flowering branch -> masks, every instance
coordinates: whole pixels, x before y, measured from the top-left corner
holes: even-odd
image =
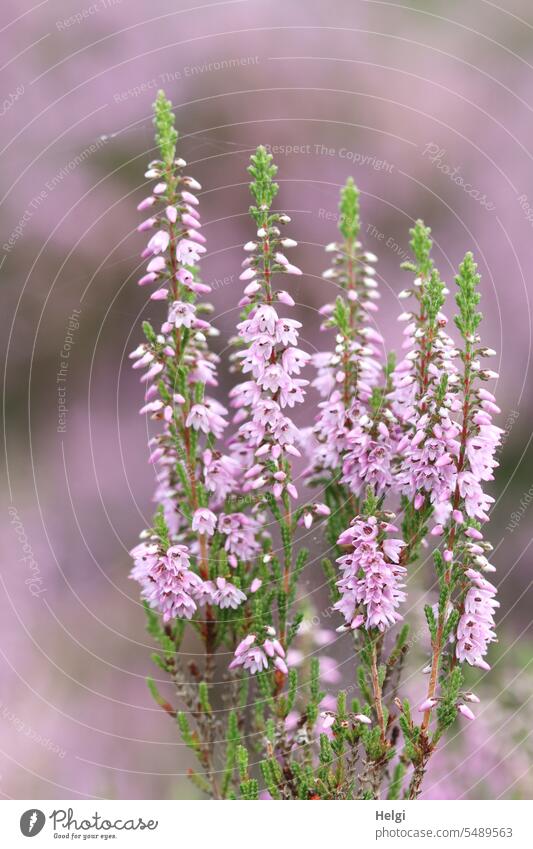
[[[401,314],[405,338],[401,360],[385,352],[385,340],[374,326],[379,292],[373,265],[377,259],[360,242],[359,192],[350,179],[340,193],[339,240],[326,246],[333,260],[323,277],[337,288],[335,300],[321,308],[324,332],[334,330],[334,350],[311,356],[299,346],[300,321],[282,314],[296,305],[284,278],[303,274],[286,255],[297,243],[283,233],[290,217],[273,207],[279,191],[271,155],[261,146],[250,159],[253,238],[244,245],[242,313],[230,362],[240,381],[228,391],[233,421],[218,397],[217,356],[208,346],[215,333],[199,272],[206,241],[201,232],[197,181],[183,172],[187,164],[177,156],[172,106],[161,91],[154,107],[158,156],[145,173],[154,188],[138,207],[151,213],[138,229],[151,235],[142,256],[148,265],[138,284],[155,288],[149,299],[164,304],[166,313],[158,331],[147,321],[143,326],[145,339],[131,354],[134,369],[144,369],[145,398],[141,413],[150,417],[149,461],[156,469],[155,518],[133,550],[132,576],[140,585],[150,633],[161,649],[153,658],[175,688],[176,706],[147,679],[154,701],[177,723],[182,738],[199,763],[189,776],[201,792],[214,798],[334,799],[418,797],[433,751],[458,715],[472,721],[476,696],[464,687],[464,666],[489,669],[485,654],[495,637],[496,589],[484,575],[494,570],[482,529],[493,499],[482,488],[492,480],[502,431],[491,422],[500,411],[484,383],[498,375],[481,365],[481,358],[495,354],[480,341],[479,278],[472,256],[467,253],[456,278],[456,341],[449,332],[445,308],[448,291],[433,261],[430,230],[419,220],[411,231],[413,287],[399,294],[414,305]],[[313,607],[298,591],[308,555],[301,536],[320,520],[335,562],[323,561],[334,611],[344,621],[336,631],[350,634],[354,665],[349,684],[355,698],[323,689],[341,678],[334,659],[323,651],[336,633],[313,626]],[[402,673],[408,660],[407,594],[416,578],[409,568],[431,544],[438,597],[424,608],[431,645],[426,693],[416,722]],[[314,426],[300,429],[291,418],[296,405],[309,406],[309,381],[302,376],[310,363],[318,370],[311,386],[321,397]],[[303,453],[307,458],[306,486],[323,488],[325,504],[297,491],[294,478]],[[202,646],[203,662],[187,661],[184,645]]]

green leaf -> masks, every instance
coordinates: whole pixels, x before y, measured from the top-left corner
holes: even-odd
[[[360,229],[359,204],[359,198],[360,194],[354,183],[353,178],[349,177],[345,185],[341,191],[339,207],[340,214],[339,219],[339,229],[346,241],[351,242],[355,241]]]
[[[250,190],[255,202],[255,206],[251,207],[250,212],[257,223],[261,223],[266,213],[271,208],[272,202],[278,191],[278,184],[274,182],[274,178],[277,172],[277,166],[273,164],[273,158],[271,154],[267,152],[265,146],[259,146],[254,154],[251,156],[248,171],[252,178],[250,186]]]
[[[433,262],[430,255],[432,247],[431,229],[425,226],[423,221],[419,219],[415,223],[414,227],[410,231],[411,238],[410,245],[416,261],[416,272],[423,280],[428,280],[431,274],[433,267]]]
[[[399,799],[401,791],[403,778],[406,771],[406,767],[404,763],[400,762],[395,767],[387,796],[387,799],[392,800]]]
[[[174,127],[175,118],[172,107],[171,101],[166,98],[164,91],[159,90],[154,105],[154,115],[153,122],[155,126],[156,132],[155,136],[157,145],[161,153],[161,157],[167,165],[172,165],[175,157],[175,151],[178,134]]]
[[[464,339],[468,342],[472,341],[482,317],[481,313],[477,311],[477,306],[480,300],[481,296],[477,289],[480,279],[472,254],[468,252],[459,268],[459,272],[455,279],[458,289],[456,300],[460,312],[455,318],[455,322]]]

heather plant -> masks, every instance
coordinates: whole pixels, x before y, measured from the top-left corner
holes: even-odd
[[[458,721],[475,720],[471,705],[479,700],[469,687],[476,669],[488,670],[487,649],[494,638],[495,588],[485,575],[493,570],[484,531],[492,499],[483,488],[493,477],[501,431],[491,420],[499,411],[486,383],[498,376],[483,364],[495,352],[480,343],[479,278],[471,253],[466,255],[455,278],[455,331],[449,331],[445,308],[449,292],[431,256],[431,230],[418,220],[411,231],[412,260],[404,265],[413,282],[398,297],[406,302],[402,356],[396,359],[374,324],[380,295],[372,255],[360,244],[359,192],[350,179],[340,193],[339,239],[325,248],[332,262],[323,275],[337,297],[319,310],[330,350],[312,355],[299,346],[300,321],[291,316],[290,276],[303,274],[286,256],[297,243],[285,232],[291,219],[273,205],[278,193],[272,156],[261,146],[250,159],[252,238],[243,246],[241,314],[229,359],[236,382],[224,400],[217,385],[218,357],[208,345],[216,333],[199,268],[206,241],[201,231],[197,181],[185,173],[186,163],[176,156],[177,135],[170,101],[158,94],[154,120],[159,158],[150,163],[145,176],[154,183],[151,194],[137,207],[150,215],[137,229],[151,234],[142,256],[149,262],[139,284],[154,287],[150,297],[165,307],[160,328],[144,322],[144,340],[131,355],[146,390],[142,411],[155,423],[148,456],[156,471],[155,517],[133,552],[132,577],[140,583],[150,634],[160,647],[153,659],[175,688],[171,702],[148,680],[154,699],[176,722],[179,734],[198,762],[189,777],[202,792],[214,798],[333,799],[417,798],[429,763],[445,733]],[[320,537],[322,564],[337,630],[349,644],[353,662],[344,665],[348,686],[333,697],[329,686],[341,677],[324,646],[341,637],[314,623],[313,610],[301,586],[302,576],[318,572],[304,543],[313,524]],[[431,650],[424,670],[426,695],[420,704],[410,704],[402,680],[409,648],[409,587],[416,564],[425,571],[425,586],[435,602],[424,607]],[[292,421],[296,405],[308,411],[312,425],[302,429]]]

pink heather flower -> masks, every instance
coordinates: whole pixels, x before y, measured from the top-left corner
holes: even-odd
[[[192,241],[197,243],[201,246],[204,246],[206,242],[206,237],[195,229],[188,229],[185,233],[186,237]],[[200,226],[198,222],[196,226]]]
[[[168,289],[164,288],[160,288],[151,294],[150,299],[153,300],[167,300],[169,295]]]
[[[336,718],[335,714],[325,711],[320,714],[322,721],[322,729],[326,729],[331,727],[335,722]]]
[[[217,437],[221,436],[227,423],[216,411],[213,404],[209,405],[205,404],[194,404],[191,408],[186,420],[186,426],[203,432],[207,434],[212,433]]]
[[[206,605],[215,605],[215,600],[216,586],[214,582],[206,579],[198,589],[195,595],[195,600],[198,606],[202,607]]]
[[[181,196],[186,203],[195,206],[199,204],[197,197],[188,191],[182,191]]]
[[[325,319],[320,329],[334,328],[337,334],[335,352],[314,354],[313,361],[318,373],[312,384],[325,400],[319,404],[320,411],[317,423],[313,429],[314,440],[308,440],[307,452],[311,461],[309,474],[313,475],[324,470],[336,470],[341,466],[343,473],[342,480],[354,494],[359,495],[368,485],[377,486],[380,493],[392,483],[390,468],[391,450],[391,438],[383,422],[373,422],[367,415],[373,388],[379,385],[383,377],[382,356],[383,339],[368,323],[369,313],[377,309],[375,302],[380,296],[371,277],[374,270],[363,265],[359,243],[339,244],[334,242],[326,247],[326,251],[335,253],[332,266],[322,274],[325,279],[332,280],[339,289],[350,318],[348,325],[341,328],[336,325],[334,304],[325,304],[319,312]]]
[[[196,598],[202,587],[203,582],[199,576],[190,569],[189,551],[185,546],[179,545],[170,547],[165,554],[161,553],[157,545],[142,544],[133,549],[134,565],[130,576],[141,583],[141,594],[148,602],[151,607],[157,609],[162,615],[165,622],[178,618],[191,619],[197,609]]]
[[[188,569],[190,566],[190,557],[188,548],[184,545],[172,545],[167,551],[167,555],[168,561],[172,568],[177,571],[181,569]]]
[[[397,539],[385,539],[382,545],[384,554],[391,562],[395,564],[399,563],[401,552],[405,545],[404,541]]]
[[[160,182],[151,197],[141,204],[141,208],[158,207],[151,217],[156,228],[142,256],[149,259],[146,273],[139,282],[143,285],[150,283],[161,284],[152,297],[167,301],[167,315],[156,342],[143,344],[133,355],[134,368],[146,369],[141,380],[146,386],[144,411],[162,423],[162,431],[151,443],[151,460],[155,465],[157,485],[155,498],[161,505],[172,539],[189,530],[179,504],[184,495],[181,484],[175,473],[178,453],[172,428],[177,424],[219,439],[227,425],[225,418],[227,412],[221,404],[206,395],[201,405],[194,405],[192,387],[200,383],[210,386],[217,386],[217,356],[207,348],[207,337],[216,334],[209,322],[196,316],[196,295],[210,289],[194,281],[195,271],[192,267],[205,252],[205,247],[192,237],[188,238],[189,229],[199,227],[198,200],[189,192],[180,198],[175,198],[175,185],[190,188],[197,184],[191,178],[182,176],[179,171],[186,163],[176,158],[176,181]],[[199,464],[198,473],[216,508],[221,493],[232,492],[238,471],[233,469],[233,460],[229,458],[218,464],[227,470],[228,481],[224,485],[214,486],[215,474],[206,482],[203,467]],[[175,392],[175,361],[178,344],[188,371],[186,399]],[[162,162],[149,167],[148,176],[158,178],[163,172]],[[202,602],[208,595],[209,587],[206,581],[202,593]],[[197,603],[199,594],[191,594],[192,602]],[[160,396],[161,383],[166,391]],[[149,228],[150,220],[140,229]],[[193,607],[184,600],[190,612]],[[186,336],[184,330],[194,330]]]
[[[137,211],[143,211],[149,208],[156,202],[156,198],[151,195],[140,202],[137,206]]]
[[[255,643],[256,635],[250,634],[245,637],[238,645],[235,651],[235,657],[243,653]]]
[[[487,521],[489,517],[487,512],[494,501],[492,497],[484,493],[481,485],[472,472],[466,471],[458,475],[459,492],[464,499],[466,512],[470,517],[478,519],[482,521]]]
[[[300,456],[295,444],[298,432],[292,422],[282,411],[286,406],[290,408],[304,400],[304,391],[307,381],[295,377],[308,362],[309,356],[297,347],[298,333],[301,323],[293,319],[280,318],[272,304],[261,302],[265,297],[263,276],[263,250],[254,241],[245,247],[258,254],[245,261],[248,265],[241,277],[245,279],[254,278],[254,284],[246,288],[247,297],[254,300],[254,304],[246,319],[237,325],[239,333],[247,346],[234,355],[240,361],[243,374],[250,374],[253,379],[237,386],[231,392],[232,406],[238,409],[236,421],[241,422],[236,438],[231,443],[232,453],[240,457],[246,469],[243,491],[256,490],[269,485],[275,498],[280,499],[285,491],[294,499],[298,494],[282,461],[287,455]],[[259,238],[266,238],[266,233],[259,227]]]
[[[141,581],[146,577],[151,568],[157,564],[160,556],[160,551],[159,546],[155,543],[141,542],[129,552],[135,562],[131,572],[131,577],[136,580]]]
[[[250,592],[253,594],[257,592],[261,587],[263,583],[261,579],[257,578],[256,578],[252,580],[250,587]]]
[[[145,405],[140,409],[139,413],[142,414],[149,412],[155,413],[159,411],[164,407],[163,402],[159,400],[154,401],[150,402]]]
[[[285,660],[285,652],[280,642],[273,635],[264,641],[263,647],[267,655],[273,662],[274,667],[283,673],[288,675],[288,669]]]
[[[191,272],[187,268],[183,267],[178,270],[176,277],[177,280],[188,288],[190,288],[194,281],[194,278]]]
[[[309,507],[305,508],[299,521],[299,523],[304,525],[306,529],[310,529],[313,523],[315,516],[322,517],[326,517],[330,515],[330,509],[327,505],[320,503],[315,503]]]
[[[254,559],[262,548],[256,538],[260,527],[257,520],[242,513],[234,513],[230,514],[220,513],[217,529],[226,536],[224,548],[228,554],[228,561],[232,567],[236,567],[238,559],[245,562]]]
[[[151,273],[158,272],[162,271],[166,269],[166,262],[163,256],[157,256],[149,262],[147,266],[147,272]]]
[[[196,430],[201,430],[206,433],[210,432],[210,427],[209,414],[207,408],[202,404],[196,404],[192,406],[186,421],[186,427],[192,427]]]
[[[423,712],[433,709],[438,702],[438,700],[434,698],[426,698],[418,707],[418,711]]]
[[[157,222],[155,218],[151,217],[142,222],[137,227],[137,232],[144,232],[152,228]],[[159,251],[154,251],[155,254]]]
[[[266,655],[262,648],[254,645],[256,639],[256,635],[248,635],[236,648],[234,659],[229,665],[229,669],[234,669],[241,666],[252,674],[264,670],[268,669],[268,660]]]
[[[400,443],[398,448],[403,458],[398,475],[398,483],[402,493],[410,497],[419,497],[415,504],[415,509],[422,506],[424,494],[428,494],[432,503],[450,502],[456,483],[456,466],[453,459],[458,455],[459,447],[457,440],[459,427],[446,419],[432,427],[426,435],[425,429],[429,421],[429,415],[419,417],[417,424],[418,430],[412,439],[404,446]]]
[[[246,595],[234,585],[222,577],[217,577],[216,582],[216,589],[213,596],[214,602],[222,609],[229,608],[236,609],[242,602],[246,601]]]
[[[366,520],[359,518],[339,538],[338,545],[351,545],[353,550],[349,553],[337,559],[343,577],[336,583],[341,593],[341,599],[333,606],[343,614],[347,624],[353,627],[354,618],[362,613],[361,606],[366,613],[365,624],[367,628],[377,628],[382,631],[403,619],[397,610],[399,604],[405,600],[406,596],[402,589],[404,585],[401,581],[406,572],[405,568],[398,563],[400,553],[405,544],[402,540],[388,540],[387,553],[377,537],[378,521],[375,516]]]
[[[292,264],[288,263],[286,263],[283,269],[284,273],[290,274],[298,276],[301,276],[303,272],[300,268]]]
[[[205,534],[211,536],[213,535],[216,527],[217,519],[216,515],[210,510],[206,508],[198,508],[193,515],[192,524],[192,530],[196,531],[200,534]]]
[[[242,280],[248,280],[255,277],[256,275],[256,271],[253,267],[248,267],[240,274],[239,279]]]
[[[210,450],[206,450],[203,455],[204,473],[205,484],[208,491],[214,494],[217,503],[222,503],[228,495],[236,490],[238,477],[240,472],[240,465],[236,460],[229,456],[217,454]]]
[[[195,320],[196,307],[192,304],[178,301],[174,301],[170,306],[168,314],[168,324],[177,328],[182,327],[191,328]]]
[[[230,663],[229,668],[233,669],[241,666],[252,674],[267,669],[271,660],[273,666],[284,674],[289,673],[285,661],[285,651],[273,633],[264,642],[261,647],[255,644],[256,635],[249,635],[236,647],[234,660]],[[274,629],[267,629],[270,633]]]
[[[470,720],[474,720],[475,719],[475,715],[474,714],[468,706],[464,704],[459,704],[458,706],[457,704],[458,711],[465,717]]]
[[[295,301],[289,293],[284,290],[279,290],[276,294],[278,300],[288,306],[295,306]]]
[[[191,189],[195,191],[200,191],[202,187],[200,183],[194,178],[189,176],[183,177],[183,182]]]
[[[499,606],[499,602],[495,600],[496,588],[479,573],[473,569],[469,569],[464,573],[471,582],[471,586],[466,595],[464,602],[464,611],[458,623],[457,630],[456,657],[462,662],[466,661],[471,665],[486,669],[490,668],[484,658],[490,643],[496,639],[494,629],[494,612]]]
[[[168,232],[163,230],[158,230],[148,243],[148,248],[152,254],[156,255],[165,252],[169,245],[170,237]]]
[[[476,416],[477,432],[468,439],[466,445],[466,452],[472,473],[480,480],[487,481],[493,480],[493,471],[498,465],[494,455],[501,441],[502,429],[491,424],[491,418],[486,412],[482,417]],[[478,388],[478,396],[485,391]]]
[[[141,286],[147,285],[153,283],[157,278],[157,274],[152,271],[142,276],[138,281],[138,285]]]
[[[483,536],[480,531],[473,527],[469,527],[465,532],[465,535],[475,540],[482,540]]]
[[[463,695],[464,700],[468,702],[475,703],[480,703],[480,699],[472,692],[468,692]]]
[[[198,219],[187,212],[182,214],[182,221],[185,226],[192,228],[196,228],[201,227],[201,225]]]
[[[188,265],[194,265],[200,258],[201,254],[205,253],[207,249],[202,245],[198,244],[190,239],[181,239],[176,246],[176,253],[178,262]]]

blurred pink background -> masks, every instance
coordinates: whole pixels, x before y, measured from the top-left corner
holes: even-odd
[[[246,167],[250,152],[260,143],[272,146],[279,169],[279,206],[289,210],[300,246],[292,257],[305,272],[293,288],[303,318],[307,348],[321,347],[315,310],[332,294],[319,276],[326,265],[322,247],[333,239],[339,187],[351,173],[361,190],[364,246],[378,255],[383,296],[378,322],[399,345],[397,294],[409,280],[399,267],[408,250],[408,229],[418,216],[433,228],[436,261],[449,284],[464,252],[472,248],[482,274],[484,341],[498,350],[500,425],[506,428],[491,531],[501,595],[500,636],[492,673],[478,687],[484,699],[477,721],[465,731],[459,727],[436,761],[424,795],[435,798],[531,797],[533,793],[531,584],[533,491],[530,367],[533,239],[533,10],[527,0],[413,3],[379,0],[182,2],[178,0],[47,0],[37,3],[3,0],[1,8],[1,311],[5,389],[5,453],[0,638],[0,792],[4,798],[165,798],[191,795],[184,773],[189,762],[170,720],[152,702],[143,678],[154,671],[136,586],[128,581],[129,551],[151,515],[152,472],[147,463],[145,420],[137,414],[142,392],[125,356],[140,341],[139,318],[159,315],[159,309],[135,283],[142,240],[135,232],[146,161],[152,158],[151,102],[160,86],[175,103],[181,154],[203,186],[201,200],[209,248],[202,275],[212,286],[221,352],[238,314],[241,243],[251,235]],[[330,650],[349,684],[348,643],[339,638]],[[67,411],[59,420],[58,387],[64,387]],[[310,592],[322,583],[319,575],[305,575]],[[228,386],[227,362],[222,369],[221,401]],[[328,606],[323,594],[313,593],[316,610]]]

